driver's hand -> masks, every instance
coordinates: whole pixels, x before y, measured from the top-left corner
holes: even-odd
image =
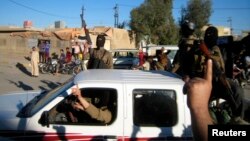
[[[72,88],[72,95],[76,96],[78,98],[82,97],[81,92],[78,86],[77,84],[75,88]]]
[[[73,102],[72,105],[73,108],[78,111],[80,110],[84,110],[83,106],[78,102]]]

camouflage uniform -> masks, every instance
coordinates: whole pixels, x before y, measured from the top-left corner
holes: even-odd
[[[193,55],[194,56],[192,66],[192,71],[188,74],[192,77],[203,77],[204,74],[204,70],[206,70],[206,60],[207,60],[204,54],[201,52],[199,48],[196,48]],[[215,45],[210,49],[209,49],[211,56],[210,56],[214,61],[221,71],[223,74],[225,71],[225,67],[224,60],[223,60],[221,52],[219,47]]]
[[[217,44],[218,34],[218,30],[214,27],[208,27],[208,29],[206,30],[204,39],[205,43],[208,48],[210,53],[210,57],[212,58],[213,62],[213,78],[212,87],[213,85],[211,99],[216,99],[221,98],[226,100],[229,105],[231,109],[232,115],[231,119],[233,122],[237,122],[239,124],[246,124],[248,123],[241,119],[244,117],[244,101],[243,103],[244,94],[243,89],[238,86],[231,80],[227,78],[226,79],[225,70],[225,66],[223,57],[219,47],[215,44]],[[204,65],[206,60],[204,56],[201,62],[200,60],[201,71],[202,70],[200,75],[203,77],[203,73],[205,69],[205,65]],[[195,60],[195,61],[194,65],[199,64],[199,60]],[[197,58],[196,55],[195,53],[195,58]],[[226,118],[224,117],[219,117],[222,118]],[[198,67],[193,67],[196,68]]]
[[[176,73],[183,77],[184,78],[187,74],[189,71],[190,66],[187,65],[193,60],[189,60],[191,52],[193,51],[194,43],[195,45],[195,40],[197,40],[195,35],[194,34],[195,27],[194,23],[191,22],[187,20],[185,20],[181,25],[180,32],[182,37],[180,40],[178,45],[179,49],[176,54],[174,60],[172,64],[173,64],[172,72]]]
[[[188,72],[187,68],[188,70],[190,67],[188,65],[191,60],[188,59],[192,50],[194,46],[194,44],[197,39],[195,35],[191,35],[187,37],[189,38],[182,38],[179,42],[179,49],[176,54],[174,59],[173,64],[172,72],[176,73],[182,76],[185,76]]]

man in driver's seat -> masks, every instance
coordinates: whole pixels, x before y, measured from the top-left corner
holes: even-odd
[[[80,111],[81,112],[84,112],[90,116],[91,118],[101,122],[102,123],[107,124],[111,121],[112,117],[112,115],[106,104],[108,103],[108,98],[105,98],[105,102],[102,102],[105,104],[100,105],[99,104],[97,108],[97,106],[92,104],[89,100],[89,98],[84,97],[83,98],[84,94],[82,94],[80,89],[77,86],[76,88],[72,88],[72,95],[76,96],[77,102],[73,102],[72,105],[73,108]],[[82,119],[78,119],[78,122],[80,122],[80,120]],[[92,98],[91,101],[93,101],[94,100]],[[95,102],[97,100],[95,99],[94,99]],[[80,118],[82,116],[78,117]],[[79,114],[80,115],[81,113]],[[83,114],[85,113],[82,113]]]

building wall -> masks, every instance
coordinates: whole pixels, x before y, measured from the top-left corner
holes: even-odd
[[[28,56],[30,55],[31,48],[34,46],[37,46],[38,42],[39,39],[46,40],[50,40],[51,47],[50,52],[50,54],[55,54],[59,55],[60,51],[60,49],[62,49],[66,50],[66,47],[71,47],[71,41],[65,41],[61,40],[55,36],[47,37],[48,36],[43,36],[40,34],[36,34],[36,32],[33,33],[35,34],[30,34],[30,31],[27,31],[27,35],[25,30],[23,29],[19,29],[19,30],[8,28],[4,28],[0,33],[0,55],[6,55],[11,54],[15,55]],[[106,36],[106,42],[104,47],[108,50],[123,48],[135,48],[135,40],[130,38],[129,33],[127,30],[121,29],[114,29],[112,28],[108,31],[111,32],[110,36]],[[97,35],[94,31],[90,36],[92,40],[92,46],[96,48],[96,38],[98,34]],[[26,35],[30,38],[24,38],[17,35],[25,36]],[[106,31],[105,29],[101,30],[103,32],[96,32],[99,33],[99,34]],[[10,37],[11,33],[16,33],[15,36],[11,36]]]
[[[8,33],[0,33],[0,54],[4,54],[4,55],[8,54],[12,54],[21,55],[27,56],[31,50],[31,47],[34,46],[30,44],[30,39],[16,36],[10,36],[10,34]],[[46,40],[50,40],[51,46],[50,54],[54,53],[58,54],[60,53],[60,49],[66,49],[66,47],[70,47],[70,41],[61,41],[54,37],[50,38],[42,38],[34,39],[32,40],[37,40],[41,39]]]
[[[28,51],[28,49],[24,47],[27,43],[26,39],[19,37],[14,37],[14,38],[8,35],[10,34],[7,33],[2,33],[4,34],[0,34],[0,52],[5,54],[14,53],[21,54],[27,51]]]
[[[221,36],[228,36],[232,35],[230,27],[217,26],[218,31],[218,35]]]

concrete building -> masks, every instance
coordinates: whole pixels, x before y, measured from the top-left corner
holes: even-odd
[[[232,32],[230,27],[218,26],[215,27],[218,29],[218,35],[221,36],[228,36],[232,35]]]
[[[3,55],[14,54],[18,55],[29,56],[29,52],[30,52],[32,47],[38,45],[39,40],[48,40],[51,44],[51,53],[56,52],[54,53],[59,53],[59,49],[63,47],[63,48],[70,45],[70,42],[68,41],[63,41],[54,36],[48,37],[50,36],[41,36],[41,33],[44,31],[42,29],[30,28],[24,28],[7,26],[3,26],[1,27],[0,28],[0,53]]]
[[[28,28],[12,27],[7,26],[5,27],[0,27],[0,54],[19,54],[24,56],[28,56],[30,51],[33,46],[37,46],[39,41],[44,40],[50,42],[51,46],[50,54],[54,54],[52,53],[58,54],[60,53],[59,49],[64,49],[71,46],[72,39],[75,39],[75,36],[85,35],[84,29],[78,28],[53,29],[45,30],[32,28]],[[96,39],[97,35],[101,33],[107,34],[106,39],[105,48],[109,50],[119,48],[135,48],[135,38],[131,38],[128,31],[124,29],[120,29],[108,27],[97,27],[89,29],[90,35],[92,42],[92,46],[95,47]]]
[[[250,34],[250,30],[246,30],[242,31],[242,37],[244,37]]]

